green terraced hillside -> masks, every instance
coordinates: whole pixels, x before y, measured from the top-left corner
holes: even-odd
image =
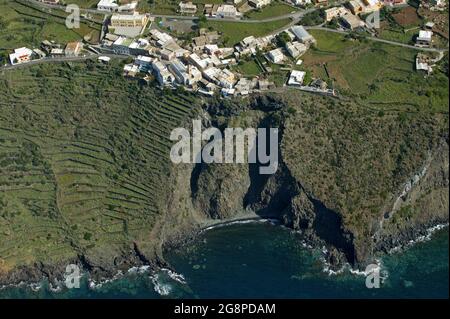
[[[0,73],[0,243],[0,274],[20,265],[31,265],[37,262],[56,264],[82,256],[94,265],[121,255],[126,256],[135,243],[141,248],[145,245],[154,245],[155,241],[149,239],[164,200],[169,161],[170,129],[179,125],[195,107],[195,100],[185,93],[165,92],[163,96],[160,90],[122,78],[119,65],[105,66],[89,60],[85,63],[49,64]]]

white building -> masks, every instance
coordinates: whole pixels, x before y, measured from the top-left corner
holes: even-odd
[[[111,18],[111,26],[115,28],[118,27],[142,27],[146,26],[148,19],[147,15],[135,12],[132,14],[113,14]]]
[[[295,25],[297,26],[293,26],[290,30],[301,43],[307,44],[311,44],[316,42],[316,41],[312,35],[307,32],[303,26]]]
[[[139,67],[137,65],[133,64],[125,64],[123,70],[124,77],[125,76],[132,77],[136,76],[136,75],[139,71]]]
[[[243,38],[240,43],[240,46],[245,49],[246,48],[256,47],[256,38],[253,36],[248,36],[244,38]]]
[[[191,2],[180,2],[179,5],[179,11],[180,13],[189,14],[195,14],[197,11],[197,5],[196,5]]]
[[[296,41],[294,42],[290,42],[286,43],[286,49],[289,54],[294,58],[296,58],[300,56],[306,52],[308,48],[307,47],[305,44]]]
[[[133,41],[133,39],[128,38],[124,36],[120,36],[117,40],[113,42],[112,47],[113,51],[117,54],[129,55],[130,53],[130,49],[129,47]]]
[[[239,15],[237,10],[235,6],[231,5],[223,4],[224,5],[220,5],[217,9],[217,16],[221,17],[222,18],[235,18]]]
[[[152,63],[152,67],[155,74],[156,78],[160,85],[168,85],[172,84],[175,80],[174,76],[167,68],[163,63],[155,59]]]
[[[109,63],[111,59],[110,57],[106,56],[100,56],[98,57],[98,61],[99,61],[103,63]]]
[[[419,46],[429,46],[431,45],[433,32],[428,30],[421,30],[420,29],[419,34],[416,40],[416,45]]]
[[[118,12],[126,12],[131,13],[135,11],[138,3],[135,1],[133,1],[133,2],[122,5],[117,8]]]
[[[346,14],[341,17],[344,26],[351,30],[353,30],[361,27],[364,26],[364,22],[360,19],[358,15],[352,14],[348,13],[350,14]]]
[[[292,0],[292,3],[297,6],[303,6],[309,4],[313,3],[312,2],[311,0]]]
[[[280,48],[279,48],[269,51],[268,56],[270,60],[274,63],[279,63],[283,61],[285,57]]]
[[[432,66],[430,65],[430,61],[431,62],[429,57],[423,54],[419,53],[416,57],[416,70],[422,70],[427,72],[430,73],[432,72]]]
[[[303,85],[304,77],[305,79],[306,72],[302,71],[292,70],[288,81],[288,85],[296,86],[300,86]]]
[[[119,6],[116,2],[118,1],[116,0],[100,0],[97,5],[97,9],[103,11],[113,12],[118,10]]]
[[[32,56],[33,52],[31,49],[24,47],[20,47],[22,48],[15,49],[13,53],[9,55],[10,63],[13,65],[28,62],[30,61]]]
[[[156,42],[157,45],[161,47],[165,47],[167,45],[172,42],[175,42],[174,38],[168,34],[160,31],[156,29],[152,29],[150,32],[151,36]]]
[[[265,6],[270,4],[271,2],[271,0],[249,0],[248,2],[250,6],[254,7],[255,8],[261,8]]]
[[[202,79],[202,75],[200,71],[196,67],[191,65],[187,66],[177,59],[171,61],[168,67],[169,69],[174,75],[177,82],[184,85],[193,86],[194,84]]]
[[[140,71],[147,71],[151,69],[152,67],[152,63],[154,59],[150,57],[146,56],[139,55],[135,60],[135,64],[138,66]]]
[[[198,56],[198,54],[194,53],[193,53],[189,55],[188,60],[198,68],[201,70],[202,70],[206,69],[209,65],[210,63],[209,59],[204,59]]]
[[[350,12],[345,8],[341,6],[339,7],[335,7],[328,9],[325,10],[325,18],[327,22],[331,21],[334,18],[340,17]]]
[[[236,81],[234,73],[227,69],[222,70],[215,67],[211,67],[203,71],[203,76],[208,80],[215,83],[223,88],[227,88],[229,89],[233,88],[234,85]]]

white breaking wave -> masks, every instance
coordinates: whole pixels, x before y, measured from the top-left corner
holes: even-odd
[[[164,283],[160,282],[160,276],[159,274],[155,274],[151,276],[150,277],[150,278],[153,284],[155,292],[162,296],[166,296],[170,294],[172,290],[172,286],[168,283]]]
[[[214,225],[209,226],[201,230],[201,232],[202,232],[214,229],[228,226],[241,224],[258,223],[265,223],[278,224],[279,222],[278,220],[274,219],[244,219],[246,220],[242,220],[228,221],[230,222],[225,221],[221,223]]]
[[[389,250],[389,254],[390,254],[403,251],[403,250],[408,248],[419,242],[424,242],[428,241],[432,239],[432,235],[437,231],[449,226],[449,222],[444,224],[439,224],[435,226],[428,228],[425,235],[422,235],[413,240],[411,240],[407,243],[402,245],[397,246]]]
[[[170,294],[173,290],[174,286],[171,284],[170,279],[180,284],[185,285],[187,284],[184,276],[166,268],[162,268],[157,271],[153,273],[150,277],[154,287],[155,292],[162,296],[166,296]]]
[[[171,270],[166,268],[161,268],[163,269],[159,270],[165,273],[172,279],[182,284],[186,284],[186,282],[185,277],[181,274],[179,274]]]

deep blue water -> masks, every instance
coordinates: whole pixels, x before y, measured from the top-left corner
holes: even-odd
[[[106,284],[94,290],[87,288],[87,283],[83,283],[82,288],[53,293],[45,287],[36,292],[26,288],[11,288],[0,291],[0,297],[55,298],[69,298],[73,297],[94,298],[274,298],[448,298],[449,281],[448,272],[448,259],[449,255],[448,228],[436,232],[430,241],[418,243],[405,251],[388,256],[382,256],[382,272],[389,274],[379,289],[366,289],[364,276],[351,274],[347,271],[338,275],[329,275],[323,271],[322,255],[320,251],[306,248],[300,244],[298,235],[287,229],[267,223],[252,223],[217,228],[206,232],[196,241],[166,255],[166,259],[185,280],[176,280],[166,270],[156,273],[128,274],[124,277]]]

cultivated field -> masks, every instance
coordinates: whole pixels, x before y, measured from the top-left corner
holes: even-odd
[[[169,136],[172,128],[179,125],[195,107],[196,101],[186,93],[167,92],[163,94],[156,89],[122,78],[119,66],[103,66],[90,61],[85,63],[47,64],[0,73],[0,196],[0,266],[4,269],[37,261],[54,262],[74,258],[80,252],[93,259],[113,256],[130,249],[132,243],[155,244],[150,233],[158,215],[165,205],[170,145]]]
[[[259,23],[244,23],[225,21],[208,21],[204,23],[201,23],[201,27],[206,27],[213,30],[216,30],[222,33],[222,37],[224,44],[228,46],[232,46],[240,41],[244,38],[251,35],[258,37],[267,35],[289,24],[291,20],[289,19],[284,19],[276,21]]]
[[[384,39],[405,43],[410,43],[411,45],[414,41],[414,37],[418,34],[421,27],[423,23],[423,19],[420,18],[417,13],[415,8],[409,6],[404,8],[391,10],[382,10],[381,17],[382,17],[381,26],[380,37]]]
[[[42,40],[54,40],[58,43],[65,43],[71,41],[80,40],[87,35],[92,42],[97,42],[100,34],[101,24],[92,22],[82,22],[79,29],[68,29],[65,25],[65,19],[68,14],[62,11],[54,10],[50,13],[39,8],[30,6],[27,2],[18,0],[0,0],[0,50],[10,50],[22,46],[38,46]]]
[[[336,88],[346,95],[351,96],[373,107],[384,109],[393,107],[412,111],[417,110],[448,111],[448,77],[437,68],[431,77],[425,77],[423,73],[417,72],[414,68],[417,51],[410,49],[378,43],[367,40],[355,40],[347,39],[344,35],[323,31],[310,31],[318,41],[317,48],[309,51],[303,56],[305,68],[311,70],[313,75],[333,82]]]
[[[245,14],[250,19],[265,19],[280,16],[291,13],[291,12],[296,10],[296,9],[282,2],[274,2],[269,5],[260,9],[256,10],[253,10]]]

